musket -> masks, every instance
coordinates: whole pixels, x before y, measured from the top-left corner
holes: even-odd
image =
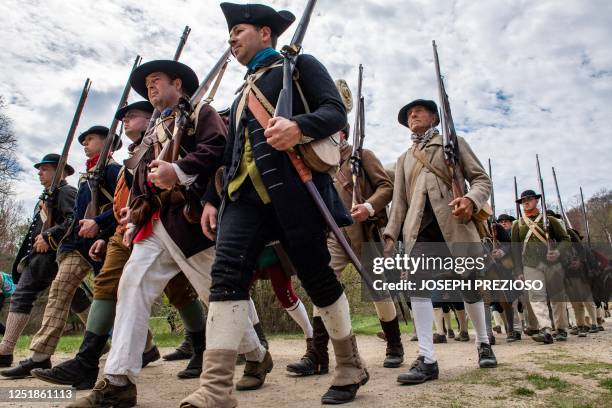
[[[353,132],[353,136],[352,151],[350,159],[350,167],[353,184],[352,205],[354,206],[360,202],[360,197],[358,178],[361,167],[361,151],[363,142],[365,135],[362,125],[362,115],[364,112],[362,108],[362,89],[363,67],[361,63],[359,66],[357,100],[358,104],[355,117],[355,122]]]
[[[519,198],[518,193],[517,180],[515,175],[514,177],[514,191],[515,195],[516,211],[516,215],[517,221],[522,216],[521,214],[520,203],[517,202]]]
[[[454,125],[448,97],[440,70],[439,60],[436,43],[432,41],[436,74],[440,104],[440,110],[439,117],[443,143],[444,157],[445,163],[451,174],[453,199],[459,198],[463,196],[463,189],[460,182],[461,170],[459,164],[459,149],[456,131]]]
[[[179,151],[186,124],[193,110],[201,101],[212,85],[211,94],[202,102],[207,104],[213,101],[215,91],[220,83],[224,72],[230,59],[231,49],[229,46],[217,61],[213,67],[207,74],[194,93],[189,99],[181,98],[178,104],[178,109],[179,113],[175,119],[175,129],[177,129],[175,136],[166,143],[159,154],[158,159],[173,162],[177,160],[179,156]]]
[[[488,162],[489,177],[491,181],[491,207],[492,211],[491,220],[491,231],[493,239],[492,242],[494,248],[496,248],[498,243],[496,233],[497,232],[496,227],[497,222],[495,206],[494,187],[492,173],[492,169],[491,160],[489,157]]]
[[[91,80],[87,78],[83,87],[72,122],[58,163],[55,172],[52,182],[50,186],[43,195],[43,200],[47,209],[47,218],[43,224],[42,231],[46,230],[54,225],[53,214],[52,209],[54,205],[56,197],[55,197],[64,173],[70,148],[74,138],[76,131],[91,85]]]
[[[180,38],[179,43],[173,57],[174,62],[179,60],[188,38],[191,31],[191,29],[189,26],[185,26],[184,30]],[[154,109],[148,125],[147,131],[153,127],[154,127],[157,120],[161,114],[160,110]]]
[[[543,228],[545,236],[547,243],[547,247],[549,251],[552,249],[552,245],[550,235],[550,224],[547,213],[547,209],[545,193],[543,181],[540,168],[539,157],[536,153],[537,174],[540,191],[541,196],[542,218]]]
[[[590,251],[591,249],[591,241],[589,224],[588,220],[587,211],[584,200],[583,191],[581,185],[580,187],[581,207],[583,215],[583,219],[585,227],[585,233],[587,240],[587,244],[589,248]]]
[[[283,87],[279,94],[274,117],[292,118],[292,114],[293,98],[292,99],[293,74],[297,59],[302,47],[302,43],[316,0],[309,0],[292,40],[291,44],[283,47],[281,53],[283,56]],[[293,165],[305,187],[328,226],[359,273],[366,282],[371,281],[365,272],[361,263],[351,248],[343,233],[336,223],[314,183],[312,177],[312,172],[304,163],[302,159],[294,149],[289,149],[287,153]]]
[[[564,209],[560,194],[560,192],[556,175],[555,169],[556,168],[552,167],[552,171],[556,192],[557,198],[561,214],[564,221],[567,227],[571,229],[572,225]]]
[[[91,193],[91,199],[86,209],[84,218],[89,219],[93,218],[98,215],[100,210],[98,202],[100,189],[104,179],[104,175],[109,159],[114,147],[118,140],[115,140],[115,135],[119,122],[114,116],[102,149],[99,154],[99,158],[93,170],[87,174],[88,181]],[[116,111],[124,107],[127,103],[128,96],[131,88],[129,77],[125,85],[119,101],[118,106]],[[142,59],[138,54],[131,69],[130,74],[139,66]]]
[[[213,67],[207,74],[194,93],[189,99],[181,98],[177,106],[178,113],[175,118],[174,128],[175,130],[174,136],[164,145],[157,158],[171,163],[175,161],[179,158],[180,148],[186,129],[188,121],[196,106],[200,103],[208,104],[212,102],[217,89],[220,83],[226,68],[230,60],[231,50],[229,46],[217,61]],[[197,223],[200,217],[201,203],[188,193],[184,195],[186,202],[183,212],[186,219],[193,223]],[[209,95],[206,99],[202,100],[209,89],[210,89]]]

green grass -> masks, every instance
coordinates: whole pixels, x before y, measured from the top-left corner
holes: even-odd
[[[612,392],[612,378],[607,378],[599,381],[598,385],[603,388],[608,390],[611,394]]]
[[[569,373],[575,375],[581,374],[586,378],[592,378],[601,377],[601,375],[608,373],[612,370],[612,364],[603,362],[593,361],[581,361],[579,362],[558,363],[552,362],[547,362],[543,363],[543,368],[548,371]]]
[[[159,317],[154,317],[150,319],[150,327],[153,333],[156,344],[160,347],[177,347],[183,340],[183,335],[171,333],[170,328],[165,318]],[[375,335],[381,330],[379,321],[376,315],[366,315],[354,314],[352,318],[354,333],[362,335]],[[67,353],[71,354],[77,352],[82,341],[83,335],[66,335],[61,338],[57,348],[57,352]],[[18,341],[16,347],[16,353],[29,355],[29,345],[33,336],[21,336]],[[272,339],[302,339],[304,335],[300,332],[294,333],[284,333],[268,336]],[[407,328],[405,322],[400,322],[400,328],[403,333],[412,333],[413,329],[412,321]]]
[[[558,378],[553,376],[547,377],[537,374],[529,374],[526,378],[530,383],[536,387],[536,389],[541,390],[552,388],[557,391],[563,391],[570,387],[570,384]]]
[[[514,389],[513,388],[512,394],[516,396],[525,397],[531,397],[535,395],[534,391],[528,388],[524,387],[518,387]]]

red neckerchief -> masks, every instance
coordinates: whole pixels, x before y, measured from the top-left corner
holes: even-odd
[[[92,157],[88,159],[87,158],[86,165],[87,171],[91,170],[97,163],[99,159],[100,155],[98,154],[97,154]]]
[[[533,209],[528,211],[529,210],[524,210],[525,215],[530,218],[534,218],[538,216],[540,212],[538,208],[537,207]]]

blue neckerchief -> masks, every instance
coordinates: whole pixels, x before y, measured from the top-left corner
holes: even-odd
[[[247,65],[248,71],[249,73],[255,71],[259,64],[268,58],[274,55],[280,55],[280,53],[271,47],[267,47],[259,51],[251,60]]]

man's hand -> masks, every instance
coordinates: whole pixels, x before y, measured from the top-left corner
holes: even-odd
[[[203,209],[201,220],[201,224],[202,230],[205,236],[212,241],[216,241],[217,225],[217,219],[218,211],[216,207],[209,203],[206,203]]]
[[[99,232],[99,227],[95,220],[91,219],[83,219],[79,221],[80,229],[78,235],[83,238],[95,238]]]
[[[559,258],[560,257],[560,253],[558,250],[554,249],[547,252],[547,261],[551,263],[552,263],[556,262]]]
[[[172,189],[178,182],[178,177],[172,164],[168,162],[160,160],[153,160],[149,165],[150,170],[148,176],[148,181],[155,185],[157,187],[163,189]]]
[[[136,226],[130,226],[124,232],[122,241],[123,243],[126,247],[130,247],[131,244],[136,230]]]
[[[267,143],[275,149],[281,151],[286,151],[298,144],[302,136],[302,133],[297,123],[288,119],[280,117],[270,118],[268,124],[268,128],[264,131],[264,135],[267,139]]]
[[[363,204],[355,204],[351,209],[351,216],[355,222],[362,222],[368,219],[369,215],[369,211],[367,207]]]
[[[120,210],[120,214],[119,214],[121,218],[120,217],[119,223],[124,226],[128,224],[130,218],[131,212],[131,211],[129,207],[125,207]]]
[[[35,240],[33,246],[36,253],[43,253],[47,252],[51,249],[50,248],[49,244],[45,241],[41,234],[40,234],[35,237]]]
[[[498,248],[491,251],[491,257],[492,255],[493,259],[498,260],[504,257],[505,256],[505,252],[502,249]]]
[[[95,261],[103,261],[106,250],[107,244],[104,240],[98,238],[90,248],[89,252],[89,256]]]
[[[470,220],[473,214],[474,207],[472,201],[468,198],[464,197],[460,197],[453,200],[448,204],[453,208],[452,214],[462,220],[466,222]]]

